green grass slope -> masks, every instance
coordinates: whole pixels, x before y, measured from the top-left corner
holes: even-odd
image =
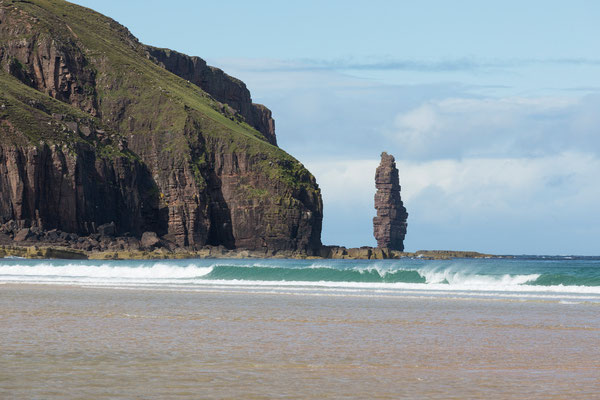
[[[0,145],[26,146],[43,144],[64,146],[68,149],[73,149],[76,143],[86,143],[97,149],[97,153],[101,157],[110,159],[120,155],[132,159],[140,159],[128,149],[120,150],[114,141],[109,138],[118,136],[106,128],[99,120],[76,108],[47,96],[28,86],[0,69]],[[109,139],[102,142],[95,135],[88,138],[73,130],[73,123],[96,130],[102,130],[106,132]]]
[[[15,14],[28,20],[42,39],[45,35],[70,47],[74,43],[82,50],[89,61],[87,68],[95,69],[97,88],[84,88],[90,91],[96,90],[103,122],[118,132],[132,134],[142,134],[183,132],[190,115],[194,116],[203,135],[214,136],[229,143],[232,149],[241,150],[275,162],[276,167],[282,165],[281,171],[269,171],[275,176],[279,176],[290,184],[301,183],[302,179],[297,179],[297,174],[306,174],[302,165],[283,150],[266,142],[261,134],[234,115],[223,114],[223,106],[195,85],[167,71],[148,59],[143,47],[127,29],[113,20],[90,9],[59,0],[4,0],[0,5],[12,9]],[[187,153],[190,149],[185,140],[175,139],[171,151]],[[32,35],[27,31],[21,38],[15,37],[9,39],[26,39]]]

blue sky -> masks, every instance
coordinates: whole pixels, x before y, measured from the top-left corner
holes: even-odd
[[[255,102],[263,103],[273,110],[279,146],[294,155],[315,174],[323,192],[325,213],[322,242],[350,246],[375,245],[372,233],[374,174],[382,150],[395,155],[400,172],[402,195],[409,213],[406,249],[460,249],[505,254],[600,254],[600,23],[600,1],[504,1],[496,3],[476,1],[302,1],[231,1],[225,2],[80,0],[76,3],[96,9],[128,27],[142,42],[199,56],[248,84]]]

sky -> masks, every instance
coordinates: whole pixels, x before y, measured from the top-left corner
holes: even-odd
[[[79,0],[74,2],[92,8],[124,24],[141,42],[199,56],[246,83],[255,102],[267,105],[273,112],[279,146],[300,160],[317,178],[324,200],[323,243],[350,246],[375,245],[372,226],[375,170],[382,150],[394,155],[399,169],[402,199],[409,213],[406,250],[433,249],[471,250],[497,254],[561,254],[600,255],[600,35],[600,2],[594,1],[417,1],[230,1],[225,2],[133,0]]]

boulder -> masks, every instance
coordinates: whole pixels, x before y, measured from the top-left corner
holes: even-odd
[[[132,237],[128,237],[127,240],[127,242],[125,246],[128,250],[139,250],[141,246],[140,240],[139,240],[136,238]]]
[[[370,248],[366,248],[363,247],[359,248],[351,248],[347,250],[348,256],[348,258],[355,259],[369,259],[371,258],[371,254],[372,252]]]
[[[14,237],[14,241],[19,242],[27,240],[31,235],[30,229],[28,228],[25,228],[21,229],[16,233]]]
[[[58,240],[59,239],[59,235],[56,229],[52,229],[52,230],[46,232],[45,236],[45,240],[46,240],[50,242],[54,242]]]
[[[160,243],[160,240],[155,232],[144,232],[141,238],[141,246],[145,248],[151,248],[155,246]]]

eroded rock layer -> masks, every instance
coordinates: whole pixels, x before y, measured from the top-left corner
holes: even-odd
[[[375,179],[377,192],[376,192],[374,201],[377,212],[377,216],[373,218],[374,234],[379,248],[384,248],[401,251],[405,250],[403,242],[407,231],[407,222],[408,214],[401,199],[400,192],[399,176],[394,157],[384,152],[381,155],[381,161],[376,171]]]

